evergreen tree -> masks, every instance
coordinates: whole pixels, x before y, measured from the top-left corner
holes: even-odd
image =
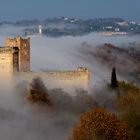
[[[111,83],[111,87],[113,88],[117,88],[118,86],[117,78],[116,73],[115,67],[114,66],[112,70]]]

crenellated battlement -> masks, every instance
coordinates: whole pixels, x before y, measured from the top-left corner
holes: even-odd
[[[8,47],[19,47],[19,50],[22,46],[26,46],[29,47],[30,45],[30,38],[29,37],[27,38],[23,38],[19,36],[15,38],[13,38],[7,37],[5,42],[5,46]]]

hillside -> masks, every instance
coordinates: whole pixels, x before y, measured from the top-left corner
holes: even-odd
[[[80,51],[87,56],[90,57],[89,60],[92,59],[93,61],[97,60],[100,64],[110,69],[114,66],[115,66],[117,70],[117,74],[121,77],[122,77],[131,82],[138,83],[136,84],[140,85],[140,70],[139,72],[140,66],[140,45],[130,45],[123,47],[115,46],[111,44],[104,44],[97,47],[93,47],[87,44],[88,43],[83,43],[81,47],[80,46]]]

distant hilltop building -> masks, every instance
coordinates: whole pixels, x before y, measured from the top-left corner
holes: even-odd
[[[68,87],[68,88],[72,86],[75,88],[78,87],[86,90],[88,86],[90,77],[90,74],[88,69],[84,67],[78,67],[77,70],[69,71],[55,71],[39,72],[35,72],[31,71],[30,66],[30,38],[26,37],[27,38],[23,38],[19,36],[15,38],[7,38],[5,43],[5,47],[0,47],[0,78],[3,77],[3,78],[8,77],[19,76],[24,78],[28,80],[32,80],[35,77],[41,77],[49,87],[54,87],[51,85],[55,85],[55,87],[62,88]]]
[[[41,36],[42,34],[42,25],[39,25],[38,27],[38,31]]]

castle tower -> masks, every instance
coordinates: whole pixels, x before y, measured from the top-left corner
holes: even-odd
[[[30,38],[26,38],[24,39],[19,36],[13,39],[9,38],[6,39],[6,45],[5,43],[6,47],[14,48],[13,49],[13,68],[14,72],[17,71],[21,71],[25,72],[30,71]]]

